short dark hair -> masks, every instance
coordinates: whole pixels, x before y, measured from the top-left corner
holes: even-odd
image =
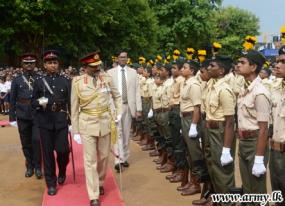
[[[147,69],[146,70],[150,75],[150,77],[154,76],[152,74],[152,67],[151,66],[147,66],[147,67],[143,69]]]
[[[189,62],[186,61],[185,64],[186,62],[189,66],[191,70],[192,69],[194,70],[194,74],[195,76],[198,71],[199,71],[199,67],[197,67],[193,65]]]
[[[216,62],[217,64],[220,68],[224,68],[225,72],[224,75],[228,74],[231,68],[231,67],[232,66],[228,65],[218,62]]]
[[[128,52],[125,50],[119,50],[118,52],[117,50],[116,56],[117,54],[117,58],[121,53],[127,53],[127,57],[128,56]]]

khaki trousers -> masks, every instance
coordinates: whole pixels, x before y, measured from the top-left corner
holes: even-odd
[[[130,153],[130,134],[132,121],[132,117],[131,112],[129,108],[128,104],[123,104],[123,114],[120,122],[116,124],[116,125],[118,136],[116,144],[114,146],[114,152],[120,156],[123,160],[124,161],[122,161],[117,158],[115,158],[115,164],[124,162],[128,160]]]
[[[84,166],[86,179],[86,183],[88,194],[90,200],[99,199],[99,186],[103,186],[104,182],[105,182],[106,174],[108,166],[110,150],[110,133],[106,135],[101,137],[82,135],[83,148]]]

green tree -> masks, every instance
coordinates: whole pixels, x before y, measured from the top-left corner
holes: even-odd
[[[155,44],[156,39],[155,30],[156,21],[153,17],[154,15],[145,0],[134,1],[110,0],[72,0],[68,1],[48,0],[26,0],[4,1],[2,0],[0,4],[1,14],[3,21],[0,22],[1,29],[0,34],[0,48],[3,55],[5,43],[10,59],[9,65],[19,65],[19,55],[24,52],[33,52],[40,56],[44,48],[51,46],[56,49],[62,49],[68,52],[74,57],[78,57],[99,49],[108,54],[118,48],[132,49],[136,52]],[[42,65],[39,60],[38,65]],[[152,49],[145,49],[148,51]]]
[[[213,11],[209,19],[211,25],[211,30],[209,38],[210,42],[216,41],[222,44],[223,46],[221,53],[227,54],[236,59],[240,57],[242,46],[244,42],[247,35],[256,36],[260,34],[258,30],[259,30],[259,18],[251,12],[242,9],[237,7],[227,6],[229,7],[221,7],[217,10]]]
[[[197,50],[201,46],[207,42],[207,36],[209,32],[210,26],[208,19],[210,13],[214,10],[221,4],[222,0],[165,0],[149,0],[151,7],[156,11],[156,15],[159,21],[159,36],[158,40],[159,52],[165,52],[169,55],[175,49],[185,52],[187,47],[193,47]]]

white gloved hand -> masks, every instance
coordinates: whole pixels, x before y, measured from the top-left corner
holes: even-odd
[[[82,142],[80,134],[74,134],[74,141],[78,142],[76,143],[78,144],[82,144]]]
[[[222,154],[220,159],[221,163],[222,166],[226,165],[233,161],[233,159],[230,153],[230,148],[223,147]]]
[[[116,123],[121,121],[122,115],[117,115],[117,119],[115,121]]]
[[[10,126],[14,127],[18,127],[17,124],[17,122],[16,121],[12,121],[11,123],[10,121]]]
[[[197,128],[197,124],[191,124],[190,129],[188,135],[189,137],[194,138],[198,135]]]
[[[180,129],[180,134],[182,134],[182,129]]]
[[[154,110],[150,109],[148,114],[148,118],[152,118],[153,116],[153,111]]]
[[[264,164],[264,156],[255,156],[254,164],[252,170],[252,174],[256,176],[256,177],[260,177],[260,175],[265,174],[266,170],[266,168]]]
[[[68,129],[68,131],[71,135],[72,133],[72,125],[70,125]]]

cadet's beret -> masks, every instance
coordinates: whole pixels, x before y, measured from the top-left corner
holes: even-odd
[[[48,50],[44,52],[41,56],[42,59],[44,60],[55,59],[59,59],[58,55],[59,57],[59,52],[55,50]]]
[[[185,62],[183,59],[177,59],[176,61],[172,63],[173,65],[176,64],[179,68],[183,68],[182,67]]]
[[[162,69],[160,68],[164,65],[162,63],[158,62],[155,63],[157,69]]]
[[[37,57],[36,54],[28,53],[24,54],[22,54],[21,57],[23,62],[28,62],[26,63],[31,62],[35,62]]]
[[[167,64],[163,65],[163,69],[164,68],[166,69],[164,70],[171,71],[172,67],[172,65],[170,64]]]
[[[253,49],[248,49],[250,50],[243,50],[242,52],[242,56],[240,57],[244,57],[254,62],[259,65],[263,66],[263,65],[266,61],[266,59],[263,54]]]
[[[100,57],[98,53],[101,51],[97,51],[92,53],[91,53],[80,58],[79,59],[83,65],[96,66],[100,65],[103,62],[100,59]]]
[[[200,67],[203,67],[207,69],[209,67],[210,63],[212,60],[210,59],[205,59],[204,61],[200,63]]]
[[[279,52],[278,50],[279,55],[285,54],[285,46],[282,46],[279,50]]]
[[[268,68],[263,68],[262,70],[266,71],[270,77],[271,74],[271,70]]]
[[[199,69],[199,63],[196,61],[192,59],[188,59],[188,61],[187,59],[185,63],[187,63],[192,67],[195,69]]]
[[[138,69],[140,66],[140,64],[136,63],[134,63],[132,64],[135,69]]]
[[[226,55],[216,54],[218,55],[213,56],[211,60],[211,62],[214,62],[221,63],[230,67],[232,67],[233,59],[230,57]]]

